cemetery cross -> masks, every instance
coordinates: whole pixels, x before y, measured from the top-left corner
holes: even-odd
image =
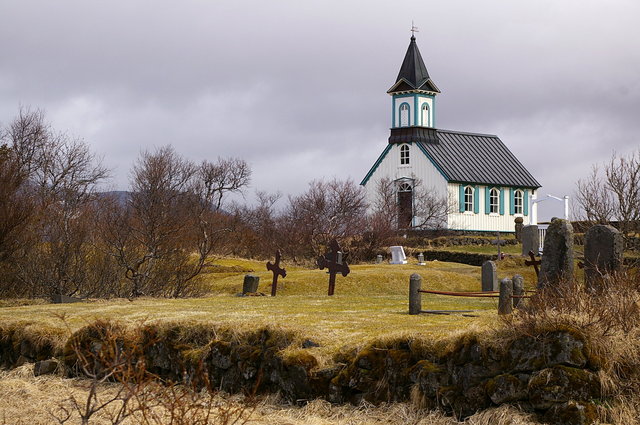
[[[334,238],[329,245],[330,251],[323,256],[320,256],[316,262],[321,271],[326,267],[328,269],[329,277],[329,282],[328,295],[331,296],[334,294],[336,273],[340,272],[344,278],[349,274],[350,270],[348,264],[343,261],[341,249],[337,241]]]
[[[267,270],[271,271],[273,272],[273,276],[271,292],[271,296],[276,296],[278,275],[285,279],[286,275],[286,270],[280,267],[281,253],[278,249],[275,256],[275,263],[271,263],[269,260],[266,264]]]
[[[528,266],[533,266],[537,277],[538,275],[539,277],[539,267],[541,263],[541,260],[536,260],[533,251],[529,251],[529,255],[531,259],[532,260],[525,260],[525,265]]]

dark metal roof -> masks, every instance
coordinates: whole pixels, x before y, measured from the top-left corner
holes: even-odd
[[[415,142],[438,143],[437,130],[433,128],[412,126],[413,127],[408,127],[392,128],[390,136],[388,140],[391,143],[406,143]]]
[[[513,186],[533,188],[542,187],[538,182],[509,150],[499,138],[494,135],[467,133],[444,130],[435,130],[437,135],[438,143],[432,143],[415,140],[422,150],[440,170],[450,182],[478,183],[505,186]]]
[[[423,90],[436,92],[440,92],[433,82],[430,78],[428,72],[417,45],[415,39],[412,35],[410,44],[408,48],[396,81],[388,93],[411,90]]]

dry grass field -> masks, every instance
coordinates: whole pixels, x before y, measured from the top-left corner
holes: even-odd
[[[271,273],[266,271],[265,263],[233,258],[219,258],[203,278],[211,294],[201,298],[181,299],[91,300],[80,303],[58,305],[17,301],[0,305],[0,323],[19,321],[31,322],[32,327],[75,330],[97,319],[114,319],[133,324],[155,321],[182,321],[190,323],[209,323],[243,329],[269,324],[297,331],[320,344],[312,353],[323,362],[330,362],[333,354],[341,350],[359,347],[374,339],[407,335],[438,339],[466,332],[503,326],[496,313],[497,299],[457,298],[423,294],[423,308],[438,310],[473,310],[470,314],[408,316],[408,281],[411,273],[419,273],[423,278],[423,288],[454,291],[480,291],[480,268],[456,263],[430,262],[423,267],[414,263],[405,265],[367,264],[351,266],[351,275],[337,277],[336,296],[327,297],[327,274],[323,271],[284,264],[287,269],[287,277],[280,281],[277,297],[263,296],[239,297],[244,274],[250,272],[260,276],[260,292],[270,294]],[[406,404],[378,406],[334,406],[322,401],[315,401],[303,407],[286,406],[273,397],[259,400],[250,410],[242,412],[243,418],[257,424],[457,424],[455,420],[435,412],[425,412]],[[80,400],[86,399],[87,385],[83,380],[54,377],[34,377],[30,366],[0,373],[0,424],[27,424],[31,425],[57,423],[51,415],[72,394]],[[509,408],[503,407],[478,414],[466,420],[468,424],[533,424],[526,415]],[[499,264],[499,278],[510,276],[517,272],[524,275],[527,287],[534,281],[533,269],[523,267],[521,261],[507,259]],[[243,401],[227,395],[218,402],[224,405],[244,406]],[[105,385],[99,388],[104,397],[114,390],[113,386]],[[105,416],[97,415],[91,423],[109,423]],[[140,423],[131,417],[129,423]]]
[[[437,337],[474,328],[498,325],[497,299],[462,298],[423,294],[423,310],[473,310],[468,314],[408,316],[408,281],[412,272],[423,276],[423,289],[451,291],[480,291],[480,268],[462,264],[433,261],[422,267],[414,263],[405,265],[369,264],[351,266],[351,272],[347,277],[337,276],[336,295],[330,297],[326,294],[328,276],[325,271],[296,267],[287,267],[287,278],[280,279],[277,297],[263,296],[239,297],[244,274],[249,272],[260,276],[260,293],[270,294],[271,273],[267,271],[264,263],[240,259],[217,259],[204,277],[211,294],[200,298],[176,299],[97,300],[71,304],[37,304],[0,307],[0,322],[20,320],[36,322],[38,326],[69,327],[75,330],[97,319],[115,319],[131,322],[145,322],[159,320],[202,322],[231,325],[243,328],[268,324],[297,330],[321,344],[316,354],[331,353],[346,345],[356,346],[376,338],[412,333]],[[510,276],[517,272],[525,275],[525,283],[529,285],[535,280],[533,270],[519,266],[513,260],[504,260],[499,267],[499,278]]]

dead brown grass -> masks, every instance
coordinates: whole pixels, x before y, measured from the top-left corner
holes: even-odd
[[[248,403],[250,407],[246,409],[247,399],[243,396],[235,396],[219,393],[212,397],[206,393],[196,395],[197,402],[201,409],[205,409],[207,405],[223,406],[225,410],[232,409],[236,412],[242,411],[249,424],[316,425],[383,425],[387,424],[450,425],[466,424],[473,425],[538,425],[530,416],[512,407],[506,406],[485,411],[468,418],[465,422],[459,422],[438,412],[421,410],[405,403],[398,403],[376,406],[365,404],[358,406],[336,406],[322,400],[314,400],[302,407],[295,407],[284,404],[275,396],[262,399],[256,405],[253,400]],[[32,371],[32,365],[25,365],[10,371],[0,372],[0,393],[4,394],[0,399],[0,425],[50,425],[56,423],[54,416],[60,413],[59,409],[71,395],[80,400],[87,398],[88,384],[86,380],[78,379],[67,379],[60,376],[34,377]],[[118,389],[118,384],[102,384],[99,388],[99,397],[105,398],[114,395]],[[107,410],[92,417],[91,424],[108,425],[112,423],[110,418],[111,412]],[[123,424],[144,424],[144,420],[139,417],[130,417]],[[160,418],[167,413],[157,406],[158,411],[153,412]],[[75,414],[69,423],[79,423],[79,417]],[[212,418],[211,424],[220,423],[219,418]]]

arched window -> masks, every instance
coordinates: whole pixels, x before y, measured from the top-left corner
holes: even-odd
[[[467,212],[473,212],[474,208],[474,197],[473,199],[474,193],[473,188],[469,186],[467,186],[464,190],[464,211]]]
[[[514,193],[514,213],[517,214],[523,214],[523,191],[521,190],[516,190]]]
[[[400,146],[400,165],[409,165],[410,163],[410,149],[409,145],[405,144],[404,144]]]
[[[492,188],[490,191],[490,209],[489,213],[496,213],[496,215],[499,211],[499,192],[496,188]]]
[[[409,104],[405,102],[400,105],[399,110],[400,123],[400,127],[404,127],[409,126]]]
[[[413,212],[413,196],[411,183],[401,182],[398,187],[397,199],[398,203],[398,228],[403,229],[409,228],[412,226]]]
[[[422,104],[421,110],[422,126],[430,126],[429,113],[429,107],[427,103],[426,102]]]

